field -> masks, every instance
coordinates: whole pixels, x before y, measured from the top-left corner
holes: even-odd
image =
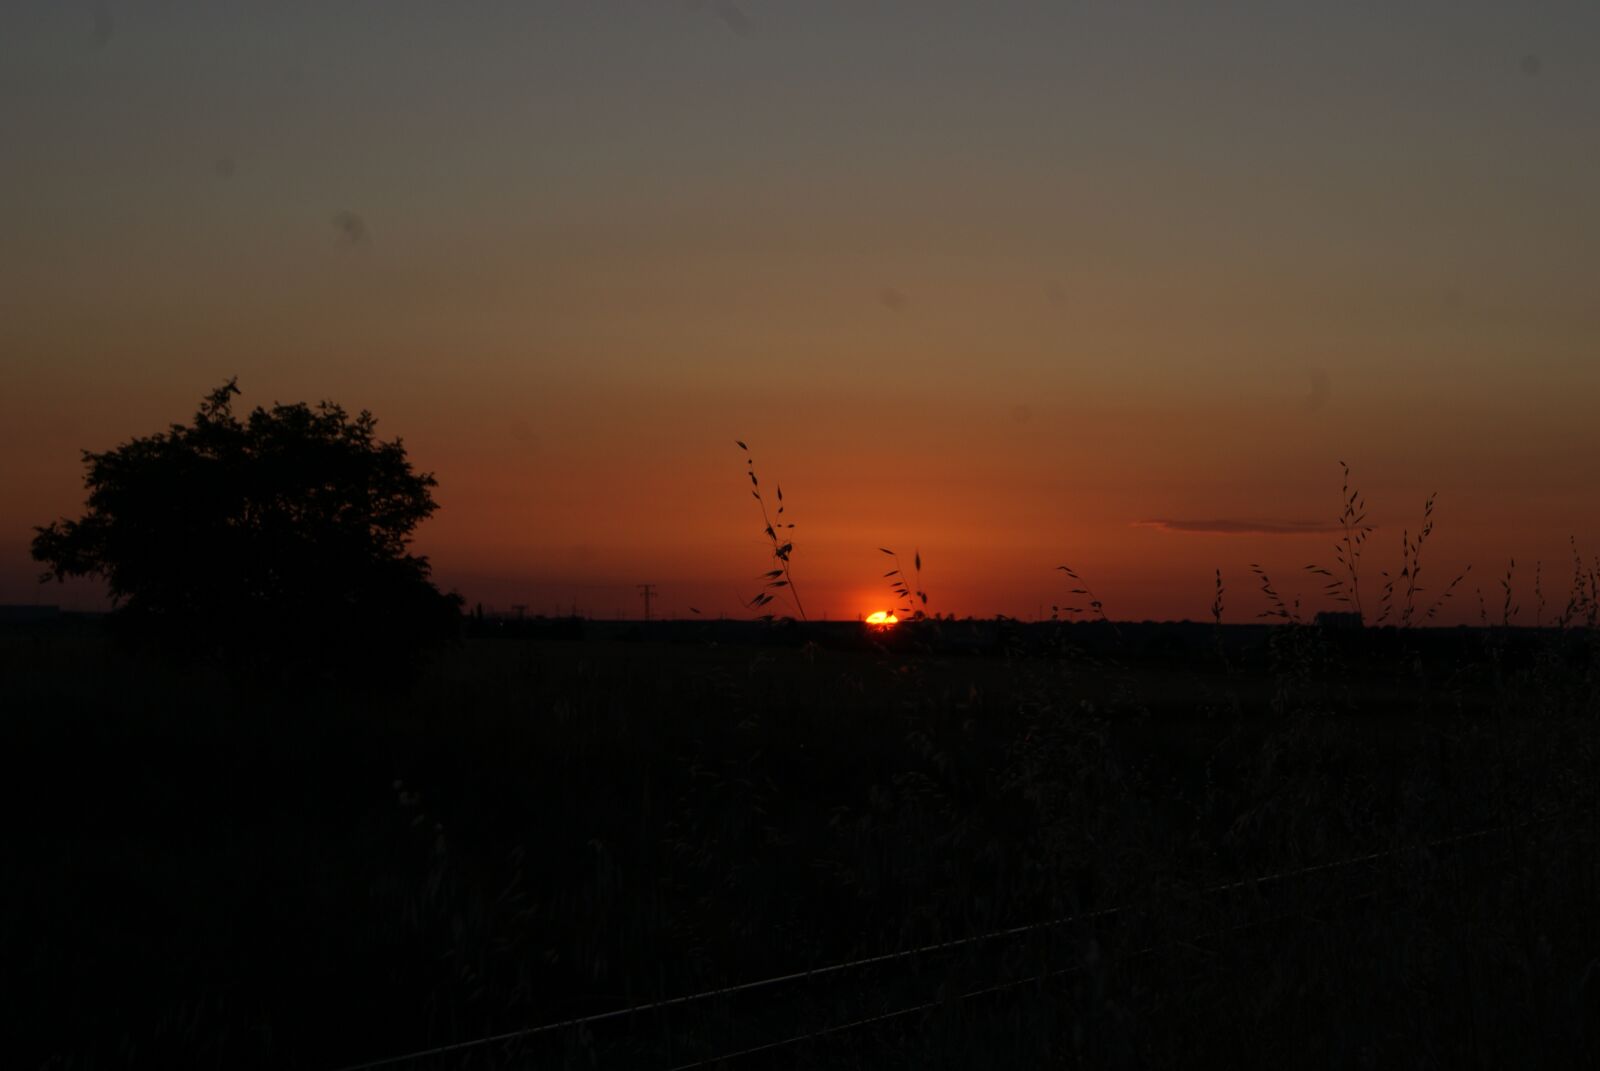
[[[991,625],[971,644],[953,623],[872,635],[850,628],[586,627],[467,637],[403,689],[336,688],[314,681],[255,687],[122,653],[89,621],[0,632],[6,841],[1,924],[7,1033],[24,1066],[340,1067],[444,1048],[388,1067],[864,1067],[1172,1066],[1211,1059],[1246,1065],[1591,1066],[1600,1054],[1600,857],[1596,853],[1598,636],[1591,628],[1324,631],[1314,626]]]

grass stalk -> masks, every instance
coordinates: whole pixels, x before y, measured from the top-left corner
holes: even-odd
[[[747,474],[752,486],[752,495],[760,507],[764,524],[764,533],[771,545],[771,552],[775,567],[762,575],[764,588],[745,603],[748,608],[761,609],[773,602],[777,596],[772,593],[786,589],[801,621],[808,620],[792,576],[791,557],[794,545],[789,533],[796,525],[784,520],[785,506],[781,484],[775,484],[776,513],[771,512],[762,491],[747,444],[739,439],[736,443],[746,456]]]

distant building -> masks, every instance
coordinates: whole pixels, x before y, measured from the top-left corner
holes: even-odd
[[[1364,628],[1363,616],[1358,612],[1352,611],[1323,611],[1316,613],[1314,621],[1317,626],[1324,629],[1337,630],[1351,630]]]

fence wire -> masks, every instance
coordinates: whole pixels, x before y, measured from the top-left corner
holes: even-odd
[[[338,1071],[370,1071],[474,1051],[499,1044],[521,1042],[789,984],[825,980],[852,971],[925,957],[1071,926],[1102,922],[1144,910],[1149,904],[1125,904],[831,964],[606,1011],[427,1048],[342,1067]],[[1563,809],[1521,823],[1486,828],[1417,844],[1382,850],[1293,870],[1275,872],[1211,886],[1186,894],[1184,900],[1199,900],[1363,866],[1417,852],[1449,848],[1550,823],[1568,813]],[[673,1071],[690,1071],[930,1010],[948,1002],[968,1000],[1070,973],[1080,968],[1069,966],[964,992],[941,1000],[927,1001],[825,1027],[674,1067]],[[1301,916],[1331,905],[1321,905],[1248,921],[1222,930],[1211,929],[1145,947],[1128,954],[1137,957],[1235,931]],[[1370,891],[1345,898],[1341,903],[1376,895]]]

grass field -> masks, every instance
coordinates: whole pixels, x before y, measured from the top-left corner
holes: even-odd
[[[1600,1054],[1600,857],[1596,853],[1598,639],[1592,630],[1372,630],[1344,635],[1293,624],[1237,630],[1030,626],[977,653],[937,642],[933,627],[838,644],[776,629],[765,643],[720,640],[705,630],[599,638],[473,637],[429,664],[417,685],[396,693],[305,684],[266,691],[124,655],[88,624],[0,632],[7,836],[1,909],[7,1032],[28,1066],[338,1067],[801,972],[792,980],[399,1063],[401,1067],[601,1066],[854,1067],[1170,1066],[1217,1058],[1244,1065],[1590,1066]],[[774,1045],[718,1066],[720,1054]]]

